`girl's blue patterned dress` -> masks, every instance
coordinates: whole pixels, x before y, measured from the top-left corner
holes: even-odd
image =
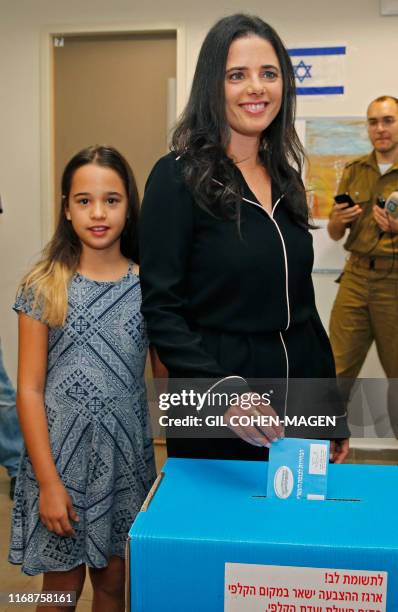
[[[140,282],[130,267],[128,273],[116,282],[95,282],[75,273],[70,286],[68,315],[64,327],[49,328],[48,359],[45,400],[51,447],[56,466],[80,520],[73,524],[77,537],[61,537],[47,530],[40,521],[38,509],[38,487],[27,452],[23,453],[15,494],[9,561],[22,565],[22,571],[30,575],[51,571],[67,571],[83,563],[95,568],[105,567],[112,554],[124,558],[127,533],[155,477],[155,472],[144,377],[147,343],[144,321],[140,311],[141,301]],[[33,305],[33,300],[19,295],[14,309],[40,319],[40,312]]]

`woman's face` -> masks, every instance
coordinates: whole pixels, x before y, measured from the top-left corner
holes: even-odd
[[[281,70],[278,58],[271,44],[264,39],[254,35],[250,35],[236,40],[231,44],[227,58],[225,80],[225,93],[226,115],[227,121],[232,131],[242,135],[260,137],[261,133],[270,125],[277,115],[281,106],[283,90],[283,83]]]

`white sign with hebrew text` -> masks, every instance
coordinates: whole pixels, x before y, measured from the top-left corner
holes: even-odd
[[[375,571],[279,566],[231,563],[225,563],[225,597],[224,612],[386,612],[387,572]]]

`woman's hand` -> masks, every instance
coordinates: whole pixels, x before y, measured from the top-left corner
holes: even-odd
[[[262,446],[270,447],[271,443],[283,437],[283,428],[279,424],[279,419],[277,414],[271,406],[267,406],[263,404],[258,404],[258,394],[254,394],[257,398],[255,402],[249,406],[251,394],[245,394],[244,401],[244,407],[242,407],[243,401],[238,404],[232,404],[227,410],[224,415],[224,420],[232,431],[241,438],[250,444],[261,447]]]
[[[40,517],[42,522],[48,530],[62,536],[75,536],[75,532],[69,520],[79,521],[78,516],[73,508],[72,501],[65,487],[61,481],[57,481],[40,487],[39,504],[39,509]]]
[[[347,456],[349,452],[349,439],[343,439],[339,440],[332,440],[330,443],[330,459],[333,463],[338,464],[343,463]]]

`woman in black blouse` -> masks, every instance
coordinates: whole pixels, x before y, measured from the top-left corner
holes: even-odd
[[[173,379],[215,379],[214,390],[223,391],[231,386],[241,394],[261,387],[258,379],[335,379],[334,364],[329,342],[316,310],[311,276],[313,253],[305,191],[300,177],[303,151],[294,128],[295,90],[293,70],[288,54],[276,32],[259,18],[238,14],[220,20],[209,32],[201,48],[188,104],[174,132],[172,152],[159,160],[149,176],[142,207],[140,229],[141,280],[143,293],[143,312],[146,318],[150,340]],[[253,459],[265,459],[265,447],[282,434],[278,427],[261,428],[235,427],[236,437],[227,439],[168,438],[168,456]],[[337,439],[333,449],[335,461],[342,461],[348,450],[348,429],[342,407],[332,399],[332,406],[320,408],[338,417],[334,430],[314,431],[312,436]],[[225,416],[270,414],[270,407],[234,405],[227,409]],[[321,391],[323,405],[328,392]],[[291,397],[291,406],[300,399]]]

